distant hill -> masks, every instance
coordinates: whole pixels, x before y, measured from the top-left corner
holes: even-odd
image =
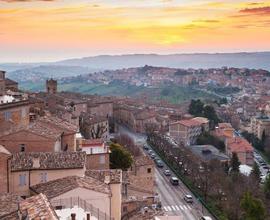
[[[54,65],[41,65],[39,66],[31,66],[27,68],[18,69],[14,71],[8,71],[7,74],[8,77],[19,82],[30,82],[28,81],[35,82],[42,81],[46,79],[51,77],[56,78],[60,78],[74,76],[86,74],[91,72],[94,71],[87,67],[73,66],[68,66],[58,65],[60,66]],[[1,70],[1,66],[0,64],[0,68]]]
[[[74,66],[82,66],[97,69],[117,69],[122,68],[137,67],[146,65],[159,66],[179,68],[217,68],[225,66],[232,67],[237,67],[242,68],[242,67],[254,69],[263,69],[270,70],[270,52],[256,52],[252,53],[220,53],[210,54],[206,53],[190,54],[178,54],[166,55],[148,54],[114,55],[103,55],[99,56],[89,57],[74,59],[70,59],[57,62],[55,64],[59,65]]]
[[[207,53],[187,54],[174,54],[168,55],[146,54],[113,55],[105,55],[81,58],[64,60],[56,62],[32,63],[8,63],[0,64],[0,70],[4,70],[7,71],[7,76],[19,82],[35,82],[42,81],[50,77],[58,78],[81,75],[97,71],[106,70],[111,70],[134,67],[141,67],[146,65],[150,66],[178,68],[192,68],[196,69],[201,68],[219,68],[225,66],[232,67],[270,70],[270,52],[256,52],[252,53],[219,53],[211,54]]]

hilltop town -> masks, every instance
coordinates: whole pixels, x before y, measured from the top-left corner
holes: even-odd
[[[269,216],[270,200],[269,174],[270,148],[270,75],[268,71],[235,68],[195,69],[181,69],[145,66],[140,68],[131,68],[62,78],[58,81],[51,78],[44,81],[45,91],[38,92],[20,91],[18,83],[6,77],[5,70],[0,72],[0,219],[115,219],[162,219],[166,216],[178,216],[178,219],[197,219],[207,216],[212,219],[239,219],[251,210],[241,205],[246,200],[254,201],[264,210],[257,219],[265,219]],[[131,86],[153,88],[166,85],[168,90],[162,90],[165,97],[171,85],[186,86],[211,95],[216,98],[205,100],[190,100],[183,103],[171,103],[165,100],[155,100],[155,96],[103,96],[63,91],[58,91],[61,84],[73,82],[109,84],[116,81],[120,81]]]

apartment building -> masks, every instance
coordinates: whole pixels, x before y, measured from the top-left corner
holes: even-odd
[[[33,122],[29,126],[17,129],[12,131],[7,134],[0,136],[0,144],[4,146],[9,151],[12,153],[21,152],[48,152],[71,151],[76,151],[76,138],[75,136],[78,128],[74,125],[58,118],[49,116],[45,116]]]
[[[227,138],[225,142],[226,150],[226,154],[231,158],[233,153],[236,153],[238,157],[241,164],[245,164],[248,165],[253,166],[254,162],[254,158],[253,153],[254,152],[253,148],[249,142],[245,139],[240,137],[234,137],[232,138]]]
[[[195,144],[197,139],[204,129],[207,130],[209,129],[209,124],[207,119],[204,120],[196,118],[186,120],[182,120],[170,123],[169,128],[169,132],[171,137],[177,141],[178,143],[182,143],[186,146],[194,145]]]
[[[262,138],[263,133],[264,131],[266,136],[270,136],[270,117],[261,115],[261,116],[252,117],[251,120],[251,131],[254,135],[260,139]]]

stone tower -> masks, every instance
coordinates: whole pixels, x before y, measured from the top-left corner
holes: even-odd
[[[5,94],[5,71],[1,71],[0,69],[0,96]]]
[[[55,80],[51,78],[52,79],[46,80],[46,85],[47,93],[52,94],[56,94],[57,92],[57,80]]]

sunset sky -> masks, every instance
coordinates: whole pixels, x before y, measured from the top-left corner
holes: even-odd
[[[167,54],[172,53],[207,52],[266,51],[270,51],[270,1],[224,0],[131,0],[50,0],[43,1],[29,0],[0,0],[0,62],[17,62],[52,61],[61,59],[104,54],[151,53]]]

